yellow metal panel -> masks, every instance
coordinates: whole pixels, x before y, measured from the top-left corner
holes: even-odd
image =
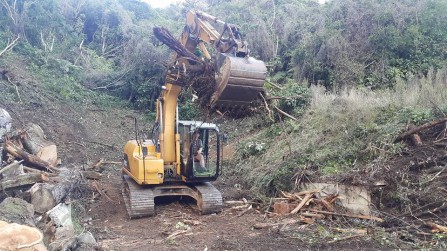
[[[127,142],[124,149],[125,153],[128,157],[129,166],[130,170],[123,169],[128,174],[139,184],[162,184],[164,176],[164,165],[163,161],[160,157],[160,154],[155,152],[155,147],[152,143],[148,142],[143,143],[142,146],[148,148],[148,154],[143,158],[142,152],[141,148],[135,140]]]
[[[165,163],[171,163],[176,161],[176,146],[175,137],[176,117],[177,99],[181,90],[181,87],[176,85],[170,84],[166,84],[166,88],[163,92],[163,124],[161,141],[162,153],[162,157]]]
[[[176,171],[179,176],[180,174],[180,134],[176,134],[175,136],[176,142]]]

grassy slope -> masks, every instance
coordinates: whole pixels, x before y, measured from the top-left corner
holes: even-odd
[[[82,85],[74,70],[66,70],[63,66],[63,62],[59,63],[56,61],[51,64],[38,66],[34,64],[33,60],[15,53],[10,53],[5,57],[0,58],[0,69],[6,69],[11,82],[7,81],[6,76],[0,76],[0,107],[7,109],[13,118],[13,125],[14,129],[21,128],[28,123],[36,123],[42,127],[49,140],[54,142],[57,146],[63,165],[70,164],[90,165],[102,158],[109,160],[120,161],[122,157],[122,148],[125,142],[134,137],[133,121],[127,116],[136,116],[141,125],[148,125],[147,116],[131,110],[128,104],[116,98],[89,90]]]
[[[395,155],[401,152],[405,145],[401,143],[392,143],[397,135],[411,123],[418,125],[445,115],[447,108],[446,102],[447,98],[446,77],[447,72],[439,71],[422,78],[414,77],[407,82],[399,81],[398,85],[392,90],[374,91],[363,89],[352,89],[335,94],[326,92],[320,87],[312,87],[312,102],[298,123],[287,120],[282,127],[280,123],[274,124],[265,123],[265,118],[252,118],[249,127],[255,125],[262,128],[253,132],[251,137],[246,137],[239,141],[237,157],[233,164],[237,167],[230,171],[236,175],[246,177],[245,182],[259,195],[271,194],[279,189],[288,191],[294,187],[295,175],[305,169],[313,181],[337,179],[350,171],[364,169],[373,165],[379,165]]]

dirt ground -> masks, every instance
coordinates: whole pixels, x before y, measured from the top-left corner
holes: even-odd
[[[125,208],[121,194],[121,168],[119,164],[107,164],[95,169],[103,174],[102,179],[97,181],[97,186],[105,192],[107,196],[94,196],[95,190],[92,185],[92,194],[86,194],[84,199],[73,203],[78,205],[75,210],[78,224],[78,231],[89,231],[94,234],[102,250],[305,250],[392,250],[399,249],[410,250],[418,247],[431,246],[438,240],[424,236],[418,236],[422,225],[420,219],[412,217],[415,210],[424,217],[424,206],[434,202],[445,203],[446,175],[436,172],[428,172],[434,168],[447,164],[447,146],[429,143],[446,134],[441,128],[434,128],[421,135],[425,145],[418,147],[409,147],[399,156],[389,161],[340,178],[345,183],[363,185],[367,181],[384,180],[388,186],[384,188],[374,186],[371,190],[378,210],[383,211],[383,217],[388,218],[385,225],[372,225],[367,222],[336,218],[326,219],[311,225],[286,225],[262,229],[253,229],[256,223],[274,223],[282,220],[277,218],[266,218],[263,212],[265,204],[239,217],[241,210],[234,210],[229,206],[225,207],[221,213],[203,216],[198,214],[193,201],[183,198],[160,199],[156,201],[156,216],[147,218],[129,220]],[[64,102],[44,92],[30,80],[24,79],[21,92],[24,103],[13,102],[0,98],[0,106],[11,113],[14,128],[22,128],[28,123],[35,123],[42,127],[48,139],[56,144],[64,167],[76,166],[88,170],[101,159],[107,161],[122,162],[122,149],[126,141],[135,138],[133,116],[138,119],[140,127],[150,128],[144,115],[125,108],[100,108],[91,101],[87,100],[81,104],[74,105],[69,102]],[[235,184],[240,178],[228,176],[224,175],[215,184],[222,193],[225,200],[253,199],[249,188],[242,189]],[[368,228],[368,235],[352,237],[341,235],[333,231],[335,227]],[[224,149],[225,158],[229,158],[236,149],[237,139],[230,139],[230,143]],[[222,125],[220,130],[230,132],[235,131],[234,122],[212,121]],[[438,214],[427,219],[442,223],[445,214]],[[168,240],[168,235],[190,228],[184,233]],[[5,91],[5,85],[0,85],[0,92]],[[400,219],[394,215],[401,215]]]
[[[148,218],[129,220],[120,193],[120,180],[115,176],[102,184],[112,200],[102,198],[98,201],[89,205],[88,214],[92,219],[93,225],[87,228],[95,235],[103,249],[110,250],[241,250],[376,250],[385,248],[369,237],[363,237],[358,239],[338,242],[334,244],[325,244],[325,241],[320,242],[316,240],[312,243],[290,235],[291,233],[305,235],[311,238],[319,229],[308,225],[296,226],[292,229],[254,229],[252,225],[262,222],[271,222],[273,219],[264,219],[264,215],[255,211],[238,217],[240,210],[233,210],[228,206],[221,213],[212,215],[199,215],[195,207],[194,201],[177,198],[158,200],[156,208],[156,216]],[[224,200],[240,199],[244,192],[228,186],[218,181],[216,185],[223,193]],[[186,233],[172,240],[166,238],[171,234],[180,230],[177,228],[185,219],[190,228]]]
[[[254,210],[240,217],[236,216],[241,212],[227,207],[220,213],[213,215],[198,215],[194,201],[176,198],[157,200],[156,216],[147,218],[129,220],[123,202],[121,190],[120,164],[102,165],[98,171],[103,172],[103,178],[97,184],[110,198],[100,196],[95,199],[89,199],[95,191],[86,195],[84,200],[77,202],[81,209],[75,210],[81,231],[91,231],[97,239],[99,247],[103,250],[274,250],[384,250],[391,246],[382,243],[373,236],[366,236],[328,244],[327,240],[333,240],[334,236],[325,233],[323,224],[284,226],[280,228],[254,229],[253,225],[260,222],[275,222],[275,219],[264,218],[264,213]],[[108,161],[121,161],[123,144],[134,136],[133,123],[129,116],[143,117],[143,115],[125,109],[115,108],[98,108],[90,104],[75,106],[68,104],[53,103],[52,98],[40,94],[38,102],[19,104],[0,100],[0,106],[8,110],[14,119],[13,126],[18,129],[28,123],[36,123],[43,128],[49,140],[56,143],[63,166],[79,166],[88,169],[101,159]],[[241,189],[234,184],[231,177],[224,176],[214,184],[222,191],[224,200],[250,199],[250,191]],[[194,224],[186,223],[190,228],[187,232],[172,239],[166,239],[171,234],[185,228],[184,220],[191,220]],[[231,144],[223,151],[229,154],[235,149],[235,145]]]

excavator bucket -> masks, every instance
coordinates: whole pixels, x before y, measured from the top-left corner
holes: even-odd
[[[220,53],[216,61],[216,88],[211,98],[211,106],[221,111],[233,111],[241,109],[245,109],[253,105],[257,99],[260,92],[263,91],[263,87],[267,72],[267,69],[263,61],[257,60],[251,57],[236,57],[228,54]]]

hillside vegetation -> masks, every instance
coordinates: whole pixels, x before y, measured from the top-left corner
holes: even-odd
[[[243,183],[248,184],[260,195],[271,194],[278,190],[293,189],[294,174],[303,169],[316,171],[324,177],[377,165],[405,149],[404,143],[393,143],[396,136],[410,123],[418,125],[444,115],[446,111],[447,13],[446,0],[396,1],[364,0],[355,1],[333,0],[321,5],[311,0],[201,0],[188,0],[179,6],[172,5],[165,9],[154,9],[145,3],[137,0],[78,0],[56,1],[2,0],[0,8],[0,87],[1,93],[0,104],[40,102],[32,98],[21,98],[24,92],[39,92],[51,97],[52,102],[93,105],[104,107],[123,106],[153,112],[154,102],[159,94],[166,63],[170,58],[170,50],[158,43],[151,33],[154,26],[163,26],[177,35],[182,31],[186,11],[193,8],[200,9],[240,26],[250,46],[252,56],[264,60],[269,66],[269,81],[276,83],[279,87],[266,83],[269,93],[293,98],[275,102],[281,109],[299,118],[299,122],[276,116],[269,119],[262,107],[258,111],[260,115],[244,119],[241,123],[245,129],[230,133],[235,139],[248,130],[250,134],[238,143],[237,157],[228,163],[237,167],[228,171],[236,175],[249,174]],[[197,108],[186,92],[181,98],[181,114],[184,119],[200,118]]]

